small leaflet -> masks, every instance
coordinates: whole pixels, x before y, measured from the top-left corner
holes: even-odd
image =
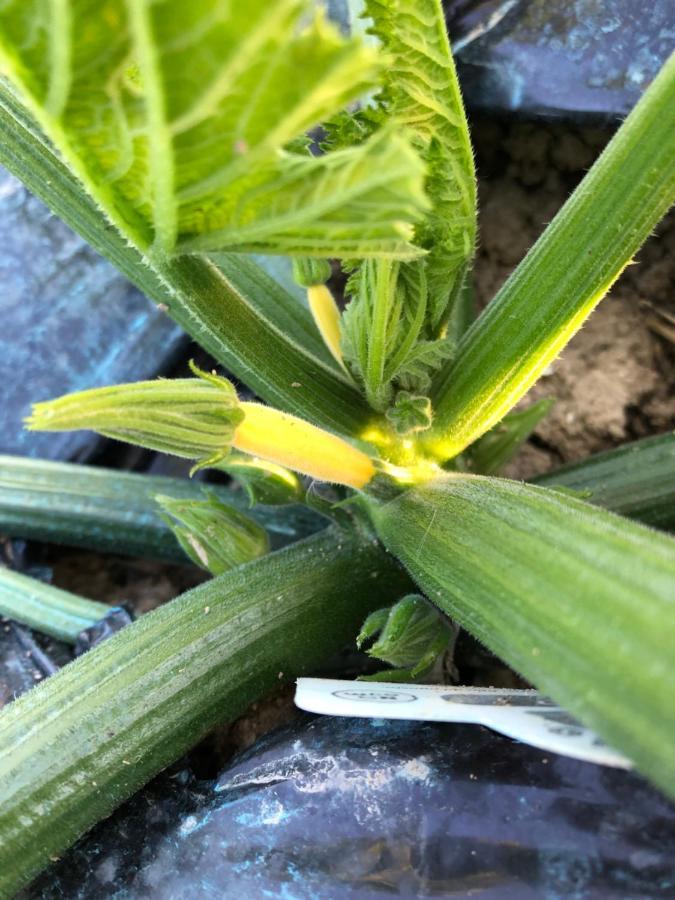
[[[632,768],[632,763],[555,703],[535,690],[384,683],[368,683],[331,679],[299,678],[294,701],[298,707],[309,712],[338,716],[416,720],[483,725],[509,737],[540,749],[597,764],[620,768]]]

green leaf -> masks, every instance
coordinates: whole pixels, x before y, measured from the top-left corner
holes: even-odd
[[[55,638],[73,644],[81,631],[94,625],[110,611],[111,607],[104,604],[88,600],[33,578],[0,566],[0,615],[10,618]]]
[[[0,894],[10,897],[99,820],[105,818],[152,777],[180,757],[215,727],[239,717],[252,703],[278,687],[312,671],[347,643],[371,608],[409,589],[409,580],[374,542],[363,542],[360,534],[331,530],[219,576],[146,615],[68,665],[0,711]]]
[[[475,442],[468,451],[471,469],[483,475],[497,474],[517,453],[519,449],[549,412],[555,403],[554,399],[543,399],[532,404],[525,409],[509,413],[503,420]]]
[[[309,312],[251,261],[232,254],[218,254],[216,265],[197,257],[182,257],[161,265],[155,261],[152,266],[109,222],[104,213],[82,189],[72,172],[65,167],[27,112],[16,101],[0,80],[0,124],[4,136],[0,144],[0,161],[96,249],[101,252],[223,365],[272,405],[344,434],[356,434],[367,427],[373,416],[360,395],[328,359]]]
[[[586,177],[520,265],[462,340],[456,358],[437,375],[432,393],[435,438],[429,446],[441,458],[451,458],[496,424],[524,395],[565,346],[613,284],[675,198],[675,132],[670,121],[675,102],[675,55],[671,56]]]
[[[675,793],[675,749],[672,739],[672,699],[675,689],[672,653],[675,642],[675,540],[578,500],[542,488],[482,476],[450,475],[406,492],[390,503],[372,504],[375,527],[389,550],[400,558],[430,599],[514,668],[619,749],[668,794]]]
[[[476,187],[472,152],[467,124],[447,35],[441,0],[366,0],[366,14],[373,18],[372,32],[380,39],[392,62],[387,66],[384,90],[378,99],[385,111],[411,131],[429,171],[425,188],[434,205],[416,229],[415,242],[430,252],[424,261],[428,294],[428,320],[433,331],[445,321],[462,285],[465,273],[474,252],[476,224]]]
[[[178,247],[184,252],[207,251],[227,249],[249,252],[315,255],[321,257],[373,257],[411,259],[419,257],[423,251],[412,245],[413,229],[411,223],[427,205],[422,186],[423,166],[407,138],[392,127],[382,129],[365,144],[319,157],[283,156],[271,162],[266,169],[247,174],[241,195],[231,189],[219,215],[224,225],[184,239]]]
[[[186,555],[198,566],[205,569],[214,575],[219,575],[237,566],[256,559],[269,551],[269,539],[265,530],[251,518],[232,507],[222,503],[212,495],[201,501],[175,499],[160,494],[155,500],[167,514],[166,520]]]
[[[447,339],[440,339],[431,341],[418,341],[407,355],[396,375],[398,381],[404,387],[408,387],[413,390],[418,389],[428,389],[431,384],[431,376],[434,370],[453,355],[455,348],[451,341]]]
[[[592,456],[581,462],[568,465],[533,479],[534,483],[552,488],[564,487],[584,492],[590,503],[604,507],[657,528],[675,530],[675,433],[671,432],[631,443],[615,449]]]
[[[215,468],[228,473],[242,485],[249,499],[251,507],[257,504],[280,505],[302,502],[305,492],[304,487],[296,474],[283,466],[258,458],[231,452],[226,459],[218,463]]]
[[[52,142],[120,232],[142,250],[164,255],[197,249],[256,249],[267,252],[316,252],[317,231],[336,237],[335,252],[416,255],[409,243],[413,223],[423,205],[422,172],[404,137],[391,139],[388,149],[376,135],[372,142],[331,158],[317,159],[290,149],[298,137],[375,86],[383,60],[358,39],[344,39],[320,12],[306,22],[307,0],[259,0],[245,5],[206,0],[186,4],[178,0],[109,0],[93,5],[10,0],[0,8],[0,69],[13,83]],[[362,248],[363,225],[369,225]]]
[[[58,431],[90,429],[105,436],[143,447],[199,461],[197,468],[213,465],[228,454],[237,428],[244,418],[234,386],[224,377],[202,372],[193,365],[193,371],[200,377],[192,379],[164,379],[92,389],[64,396],[58,399],[34,404],[32,415],[26,422],[31,430]]]
[[[176,499],[203,500],[204,482],[133,473],[94,467],[0,455],[0,534],[102,551],[183,562],[186,558],[168,526],[161,518],[154,497],[160,493]],[[325,528],[328,521],[305,507],[294,505],[281,510],[257,507],[249,514],[270,534],[273,550]],[[209,491],[229,506],[246,507],[241,495],[228,487],[209,485]]]
[[[378,638],[367,651],[369,656],[386,663],[398,670],[403,670],[412,680],[426,676],[447,650],[454,636],[453,626],[438,610],[420,595],[410,593],[389,607],[375,611],[367,618],[357,639],[357,645],[360,649],[364,643],[378,633]],[[402,671],[395,673],[389,669],[372,676],[363,676],[361,680],[385,680],[395,674],[402,676]]]
[[[342,317],[343,351],[354,375],[364,387],[369,404],[376,410],[387,410],[397,387],[412,392],[423,393],[431,384],[431,373],[453,354],[454,344],[445,338],[430,340],[424,339],[424,330],[427,294],[424,268],[378,260],[364,262],[350,280],[349,288],[354,294]]]
[[[376,410],[386,410],[397,388],[423,394],[429,386],[429,374],[447,360],[454,348],[453,342],[442,339],[474,249],[476,221],[476,194],[471,145],[439,0],[420,3],[409,0],[374,0],[366,3],[366,13],[373,18],[372,32],[382,43],[392,62],[388,68],[383,90],[372,105],[352,115],[343,114],[328,125],[329,146],[348,145],[361,139],[388,119],[403,123],[414,137],[414,145],[428,166],[427,192],[433,204],[415,230],[415,242],[427,251],[423,260],[393,265],[384,262],[364,263],[352,283],[352,298],[343,318],[344,350],[354,375],[363,384],[369,402]]]

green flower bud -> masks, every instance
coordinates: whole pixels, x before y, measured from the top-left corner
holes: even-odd
[[[403,436],[409,434],[427,430],[431,426],[432,420],[431,400],[427,396],[415,395],[406,391],[399,391],[393,405],[386,412],[386,417],[392,424],[398,434]]]
[[[200,370],[192,363],[190,368],[199,377],[192,379],[163,379],[94,389],[68,395],[49,401],[35,404],[26,424],[30,430],[55,431],[90,429],[108,437],[150,449],[200,461],[196,469],[213,464],[227,456],[237,427],[244,418],[234,387],[227,379]]]
[[[212,496],[202,501],[183,500],[164,496],[156,496],[156,501],[169,515],[163,517],[170,527],[187,556],[197,565],[216,575],[261,556],[269,551],[269,539],[266,530],[247,515],[222,503]]]
[[[293,259],[293,276],[296,283],[303,287],[308,288],[313,286],[325,284],[331,276],[332,272],[331,266],[328,260],[308,257],[297,257]]]
[[[410,593],[389,607],[375,611],[368,616],[357,638],[358,648],[378,634],[377,639],[366,652],[372,657],[387,663],[396,668],[383,671],[371,676],[362,676],[362,680],[413,680],[426,677],[451,645],[456,633],[454,626],[446,617],[422,596]]]

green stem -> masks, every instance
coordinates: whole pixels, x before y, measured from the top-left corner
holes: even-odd
[[[675,199],[675,130],[672,126],[672,111],[675,106],[675,58],[673,54],[586,177],[526,257],[466,335],[454,360],[438,374],[431,393],[435,412],[433,441],[435,452],[448,458],[458,453],[499,421],[524,395],[582,325]]]
[[[125,274],[136,286],[162,308],[224,367],[238,377],[267,402],[330,429],[347,434],[359,434],[373,416],[359,394],[333,366],[315,356],[308,348],[284,332],[285,313],[277,323],[274,304],[264,290],[255,290],[254,263],[248,263],[239,284],[236,266],[228,266],[227,275],[204,257],[179,257],[169,262],[158,258],[151,263],[109,221],[47,142],[36,125],[12,95],[0,85],[0,129],[4,137],[0,145],[0,162],[81,236]]]
[[[535,484],[552,487],[561,486],[587,493],[588,502],[608,509],[656,528],[671,530],[675,528],[675,432],[665,434],[634,442],[610,451],[604,452],[532,479]]]
[[[73,464],[49,462],[18,457],[0,456],[0,533],[16,537],[40,540],[106,552],[111,552],[183,562],[188,561],[168,525],[160,517],[161,509],[154,498],[159,494],[176,499],[203,500],[205,488],[219,500],[250,515],[269,532],[273,549],[313,533],[326,525],[326,520],[302,506],[267,507],[259,505],[248,511],[244,495],[223,487],[180,479],[131,473]]]
[[[373,504],[373,519],[386,547],[402,561],[430,599],[514,668],[632,759],[638,767],[667,793],[675,794],[675,746],[672,739],[672,700],[675,688],[672,654],[675,641],[675,540],[559,492],[498,478],[453,474],[408,491],[389,503]]]
[[[333,529],[224,574],[139,619],[6,707],[0,714],[0,896],[11,896],[82,834],[203,737],[211,728],[241,715],[250,704],[274,688],[316,668],[354,636],[368,612],[406,592],[410,581],[373,541],[363,541],[361,534]]]
[[[45,583],[5,568],[0,568],[0,614],[10,618],[65,642],[74,643],[82,630],[95,624],[111,610],[109,606],[80,597]]]
[[[498,474],[501,470],[518,452],[520,448],[536,428],[539,423],[550,411],[555,401],[549,398],[540,400],[523,409],[510,412],[504,419],[476,441],[467,452],[471,470],[479,474],[488,475]]]

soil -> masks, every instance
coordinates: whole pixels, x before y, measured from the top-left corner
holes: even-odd
[[[660,225],[658,239],[652,239],[561,357],[549,369],[524,402],[554,396],[558,402],[504,474],[522,479],[630,440],[667,430],[675,420],[675,301],[671,288],[675,280],[675,217]],[[504,123],[482,120],[472,124],[479,178],[480,242],[474,271],[478,308],[484,307],[539,236],[606,143],[607,131],[546,124]],[[205,579],[205,575],[194,568],[72,551],[50,551],[55,584],[88,597],[115,604],[125,601],[141,614]],[[256,704],[231,727],[217,731],[190,756],[192,764],[207,775],[233,754],[251,745],[261,735],[296,716],[290,687]],[[456,658],[463,683],[515,686],[522,684],[515,675],[465,634],[458,642]]]
[[[93,600],[114,605],[127,605],[139,616],[197,585],[209,577],[207,573],[191,565],[174,565],[163,562],[100,554],[73,549],[53,548],[44,561],[53,569],[53,583],[60,587]]]

